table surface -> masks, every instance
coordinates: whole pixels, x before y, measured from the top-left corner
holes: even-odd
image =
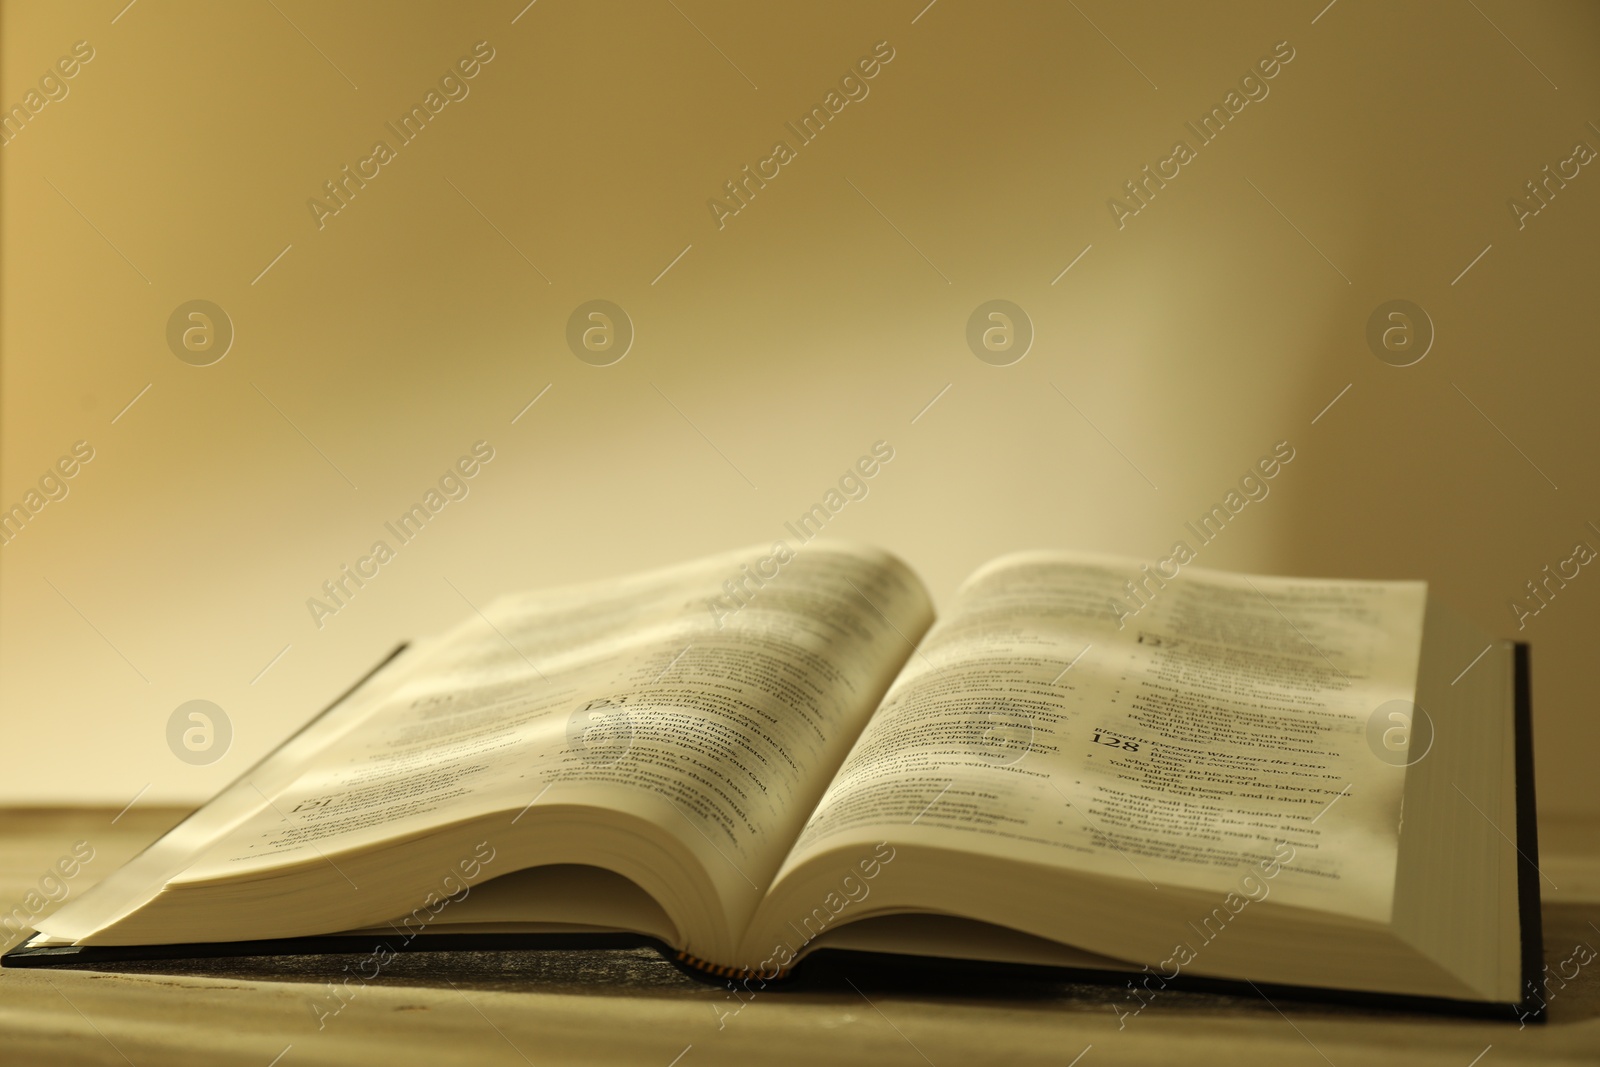
[[[1496,1067],[1508,1063],[1600,1064],[1600,960],[1566,982],[1551,981],[1549,1024],[1530,1026],[1208,994],[1164,992],[1137,1016],[1118,1021],[1115,989],[1063,984],[1002,989],[986,978],[969,990],[864,980],[826,988],[745,996],[689,979],[650,949],[599,952],[405,953],[331,1015],[314,1010],[354,957],[101,965],[92,970],[0,969],[0,1045],[7,1063],[303,1065],[321,1063],[540,1064],[572,1062],[688,1067],[715,1062],[867,1062],[886,1065],[1185,1063],[1345,1065],[1380,1062]],[[122,813],[97,809],[0,809],[0,898],[9,912],[74,842],[88,840],[96,855],[68,885],[75,896],[180,819],[182,810],[136,808]],[[1579,945],[1600,946],[1600,825],[1557,821],[1542,826],[1546,958],[1553,968]]]

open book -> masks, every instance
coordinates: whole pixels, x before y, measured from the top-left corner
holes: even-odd
[[[1191,567],[1169,579],[1129,558],[1046,552],[1004,556],[973,573],[937,625],[928,593],[907,565],[879,549],[823,542],[734,553],[618,580],[501,599],[441,636],[413,645],[137,858],[46,919],[22,954],[89,946],[172,946],[372,931],[403,945],[442,932],[634,931],[716,975],[773,980],[822,947],[1131,973],[1146,992],[1190,976],[1505,1006],[1521,1002],[1528,941],[1518,916],[1537,905],[1537,884],[1519,876],[1517,784],[1513,646],[1481,637],[1428,602],[1423,583],[1245,577]]]

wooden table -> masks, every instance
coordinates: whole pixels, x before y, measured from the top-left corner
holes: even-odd
[[[0,969],[0,1063],[137,1065],[474,1064],[616,1063],[649,1067],[694,1067],[711,1062],[954,1065],[1032,1063],[1087,1067],[1126,1063],[1310,1065],[1320,1067],[1386,1062],[1491,1067],[1512,1063],[1600,1065],[1600,959],[1586,966],[1550,999],[1550,1023],[1539,1026],[1460,1020],[1169,991],[1119,1030],[1112,989],[1069,985],[1024,989],[889,988],[870,980],[821,990],[761,993],[743,1003],[724,990],[690,980],[650,950],[610,952],[414,953],[402,956],[321,1025],[311,1005],[354,959],[237,960],[174,968],[170,963],[103,967],[93,971]],[[76,895],[182,817],[181,810],[136,808],[116,817],[113,811],[0,809],[0,903],[12,908],[75,841],[88,840],[97,854],[70,885]],[[1581,943],[1600,949],[1600,825],[1553,822],[1544,826],[1545,918],[1546,959],[1554,966]]]

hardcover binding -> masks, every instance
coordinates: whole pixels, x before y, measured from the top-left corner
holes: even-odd
[[[1518,893],[1521,928],[1523,995],[1514,1011],[1521,1022],[1547,1022],[1546,1001],[1535,991],[1542,988],[1544,945],[1543,947],[1541,896],[1536,810],[1531,700],[1531,648],[1527,642],[1516,642],[1514,648],[1514,719],[1518,865]]]
[[[913,985],[957,994],[1002,985],[1020,989],[1063,984],[1120,985],[1142,972],[1130,970],[1091,970],[822,948],[790,968],[772,974],[714,964],[648,936],[626,933],[560,934],[431,934],[403,937],[343,934],[299,938],[170,945],[110,946],[33,945],[36,934],[0,957],[0,966],[81,968],[87,965],[142,961],[304,956],[368,955],[380,944],[397,954],[406,951],[620,951],[651,947],[686,975],[720,985],[756,982],[792,989],[843,986],[845,974],[884,987]],[[1514,1004],[1288,985],[1180,975],[1162,987],[1181,991],[1348,1005],[1405,1012],[1423,1012],[1539,1023],[1546,1022],[1546,1001],[1539,995],[1544,968],[1532,737],[1530,648],[1520,641],[1514,645],[1514,719],[1519,913],[1522,955],[1522,998]],[[407,646],[401,645],[302,729],[308,728],[387,666]]]

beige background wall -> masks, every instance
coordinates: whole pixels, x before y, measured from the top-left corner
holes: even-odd
[[[1202,556],[1203,564],[1271,572],[1423,578],[1491,633],[1515,634],[1511,598],[1582,539],[1600,549],[1594,315],[1600,170],[1588,165],[1520,230],[1506,202],[1580,140],[1600,149],[1600,10],[1585,4],[1110,4],[728,4],[703,1],[396,4],[5,3],[0,97],[9,108],[81,39],[95,55],[0,153],[3,188],[3,506],[14,504],[78,440],[95,456],[0,554],[0,696],[9,758],[0,800],[197,799],[238,773],[400,638],[440,628],[503,590],[611,574],[775,537],[880,438],[896,457],[828,530],[902,553],[942,599],[986,557],[1019,547],[1071,546],[1155,557],[1277,441],[1292,441],[1296,459]],[[1519,635],[1534,642],[1541,800],[1547,811],[1596,810],[1593,650],[1600,635],[1600,577],[1586,568]],[[496,453],[456,501],[319,630],[305,603],[480,438]],[[1256,100],[1120,230],[1106,204],[1283,40],[1295,54]],[[322,229],[306,203],[482,40],[495,58]],[[706,204],[883,40],[895,58],[722,229]],[[1438,332],[1426,359],[1402,369],[1378,361],[1364,340],[1368,315],[1395,297],[1421,304]],[[992,297],[1020,304],[1037,330],[1028,356],[1007,368],[980,363],[963,340],[969,314]],[[590,367],[565,346],[568,314],[595,297],[626,308],[637,337],[621,363]],[[165,337],[174,308],[202,297],[223,307],[237,332],[226,358],[201,368],[176,359]],[[223,759],[192,767],[167,749],[168,716],[196,697],[224,708],[235,734]]]

